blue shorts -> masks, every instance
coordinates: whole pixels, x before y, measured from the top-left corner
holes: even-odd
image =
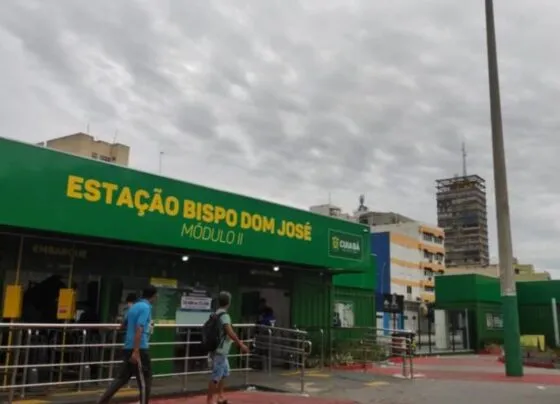
[[[212,362],[212,381],[217,383],[230,375],[230,369],[229,362],[227,357],[222,355],[215,355]]]

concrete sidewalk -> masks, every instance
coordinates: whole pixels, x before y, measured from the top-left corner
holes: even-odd
[[[343,371],[339,372],[318,372],[308,374],[306,381],[306,390],[310,397],[299,394],[299,380],[290,373],[278,373],[271,375],[252,375],[253,381],[260,379],[260,384],[283,389],[283,393],[272,391],[248,391],[241,385],[242,391],[230,391],[227,396],[232,404],[240,403],[249,404],[255,403],[270,404],[349,404],[353,403],[374,404],[488,404],[524,404],[528,403],[557,404],[560,397],[560,386],[547,385],[510,380],[506,383],[484,380],[458,380],[421,378],[413,380],[407,380],[385,375],[376,375],[371,373]],[[159,393],[168,395],[152,399],[150,403],[163,404],[205,404],[204,391],[196,392],[192,390],[186,395],[178,390],[176,384],[160,384]],[[39,397],[21,402],[27,404],[85,404],[93,402],[98,393],[94,396],[91,391],[79,393],[75,392],[61,393],[48,397]],[[113,402],[137,403],[137,391],[129,390]],[[176,395],[172,396],[174,390]]]
[[[344,399],[317,397],[307,397],[299,395],[271,393],[255,392],[235,392],[228,395],[227,400],[233,404],[237,403],[242,404],[354,404],[356,401],[349,399]],[[151,404],[206,404],[206,397],[202,396],[195,397],[153,400],[150,401]]]
[[[229,381],[229,387],[237,387],[237,391],[231,391],[228,396],[232,403],[259,403],[332,404],[348,404],[354,402],[373,404],[381,403],[390,404],[455,404],[491,403],[495,404],[558,403],[560,396],[560,372],[537,369],[529,370],[523,378],[505,378],[502,365],[490,357],[467,357],[418,359],[415,368],[415,374],[422,376],[413,380],[401,378],[401,365],[372,368],[367,371],[318,370],[307,370],[304,381],[305,393],[312,397],[301,396],[300,372],[276,370],[271,374],[252,372],[247,376],[234,373]],[[208,377],[203,375],[189,377],[185,391],[182,378],[155,379],[153,403],[187,403],[196,404],[205,402],[204,395]],[[79,392],[74,391],[58,392],[48,395],[37,395],[18,402],[22,404],[92,404],[102,391],[100,386],[96,389]],[[135,386],[121,392],[114,402],[137,403],[137,391]],[[256,386],[256,391],[247,391],[248,386]]]
[[[320,395],[327,396],[344,389],[365,387],[389,383],[409,382],[405,380],[396,380],[389,376],[355,372],[320,370],[308,370],[305,375],[304,384],[304,393],[311,395]],[[294,395],[301,394],[301,380],[299,371],[274,370],[271,374],[256,371],[250,373],[246,376],[242,373],[233,373],[226,385],[232,389],[244,391],[249,387],[254,387],[259,391],[264,391],[288,393]],[[74,404],[78,401],[82,404],[94,404],[104,390],[105,385],[85,387],[81,392],[75,389],[55,389],[50,393],[42,391],[28,391],[25,398],[20,398],[17,390],[15,398],[20,399],[14,403],[23,404]],[[152,390],[153,397],[182,397],[198,395],[206,391],[208,380],[208,375],[190,375],[185,383],[182,377],[159,379],[155,379]],[[114,398],[114,402],[133,402],[137,400],[138,392],[134,380],[129,388],[122,389]],[[5,397],[0,396],[0,402],[6,402]]]

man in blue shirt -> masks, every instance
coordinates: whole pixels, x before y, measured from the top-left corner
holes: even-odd
[[[157,289],[151,285],[143,291],[142,298],[132,305],[126,316],[126,332],[123,353],[123,362],[117,376],[98,401],[97,404],[104,404],[109,403],[110,399],[116,394],[119,389],[126,385],[132,376],[136,377],[138,387],[140,396],[140,404],[147,404],[150,396],[152,374],[151,369],[151,362],[149,354],[149,340],[151,332],[151,317],[152,305],[155,301],[157,296]]]
[[[122,322],[122,328],[125,329],[127,328],[127,318],[128,312],[133,305],[137,302],[137,295],[134,293],[129,293],[126,298],[126,306],[123,311]]]

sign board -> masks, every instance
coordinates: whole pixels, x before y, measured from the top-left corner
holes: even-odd
[[[363,237],[360,235],[329,229],[329,244],[328,248],[329,256],[347,260],[362,261],[364,254]]]
[[[183,291],[181,298],[180,306],[180,310],[184,311],[199,312],[210,312],[212,309],[212,298],[206,289],[202,289],[190,288]]]
[[[486,328],[492,330],[502,330],[503,328],[503,318],[502,314],[498,313],[486,313]]]
[[[383,302],[382,311],[389,313],[404,313],[404,295],[392,294],[383,294]]]
[[[0,199],[0,225],[15,226],[83,236],[98,237],[221,254],[235,255],[278,262],[288,262],[327,268],[363,270],[371,266],[370,253],[370,233],[367,226],[277,204],[159,176],[6,139],[0,137],[0,177],[2,181],[2,194],[11,196]],[[35,250],[42,254],[69,255],[70,251],[53,249],[40,245]],[[78,251],[78,256],[84,255],[85,251]]]
[[[353,328],[355,325],[355,319],[354,306],[352,302],[335,301],[334,305],[333,322],[333,327],[342,328]]]

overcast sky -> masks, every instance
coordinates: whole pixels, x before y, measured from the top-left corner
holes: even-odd
[[[436,223],[435,180],[461,173],[461,142],[467,142],[469,172],[487,179],[491,256],[497,256],[483,1],[428,0],[250,0],[96,0],[3,0],[0,4],[0,136],[34,142],[90,129],[90,134],[110,142],[118,131],[118,141],[131,146],[131,166],[156,173],[160,149],[164,152],[162,174],[304,208],[331,200],[346,210],[355,210],[362,192],[370,209],[395,211],[429,223]],[[556,157],[560,155],[560,53],[557,39],[560,10],[559,0],[496,0],[497,29],[515,256],[542,269],[556,269],[560,278],[560,182]]]

